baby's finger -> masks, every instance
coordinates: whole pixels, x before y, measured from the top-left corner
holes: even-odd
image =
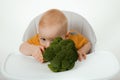
[[[42,58],[38,53],[35,57],[37,61],[40,61]]]
[[[39,58],[39,62],[43,63],[44,62],[43,58]]]
[[[34,56],[34,58],[38,61],[39,61],[39,57],[38,56]]]
[[[39,57],[38,59],[37,57],[37,61],[41,62],[42,63],[45,61],[43,59]]]
[[[40,58],[39,60],[42,64],[44,62],[43,58]]]
[[[86,54],[83,54],[82,56],[84,59],[85,61],[86,57]]]
[[[38,56],[39,59],[43,59],[43,56],[41,55]]]
[[[42,52],[43,53],[45,49],[44,48],[43,46],[40,46],[40,49]]]
[[[41,52],[38,56],[38,60],[41,62],[43,62],[43,56]]]
[[[80,62],[81,60],[82,62],[82,55],[80,53],[78,58]]]

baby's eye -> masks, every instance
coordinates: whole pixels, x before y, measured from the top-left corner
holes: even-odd
[[[46,41],[46,39],[44,38],[39,38],[43,41]]]

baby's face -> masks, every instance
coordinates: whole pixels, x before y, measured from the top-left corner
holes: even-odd
[[[39,29],[39,33],[40,37],[39,35],[40,44],[46,48],[49,47],[51,42],[57,37],[63,37],[61,38],[65,39],[65,35],[67,34],[62,34],[62,32],[58,31],[61,29],[53,27],[50,28],[47,27]]]

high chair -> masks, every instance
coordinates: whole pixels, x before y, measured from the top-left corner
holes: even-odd
[[[109,80],[113,78],[118,72],[120,67],[118,62],[116,58],[111,52],[107,51],[96,51],[95,47],[96,41],[96,37],[94,32],[91,26],[90,25],[82,16],[72,12],[67,11],[63,11],[68,20],[68,30],[69,30],[73,29],[78,31],[86,37],[87,37],[92,44],[92,49],[89,55],[87,55],[87,59],[81,62],[79,61],[76,62],[74,68],[68,71],[63,72],[55,73],[50,70],[47,65],[49,63],[43,63],[37,62],[34,58],[30,56],[26,56],[22,55],[19,51],[9,54],[5,60],[1,70],[3,75],[6,79],[7,80]],[[29,39],[31,37],[38,33],[38,31],[37,30],[39,21],[42,15],[42,14],[32,20],[30,24],[26,30],[23,37],[23,41],[25,41]]]

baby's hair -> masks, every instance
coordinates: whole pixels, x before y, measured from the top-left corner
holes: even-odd
[[[56,9],[52,9],[47,11],[42,15],[40,22],[39,21],[39,26],[40,28],[48,26],[48,27],[57,26],[55,27],[59,26],[63,28],[64,30],[64,26],[67,30],[67,26],[68,22],[67,24],[67,19],[63,13],[62,12],[62,11]]]

